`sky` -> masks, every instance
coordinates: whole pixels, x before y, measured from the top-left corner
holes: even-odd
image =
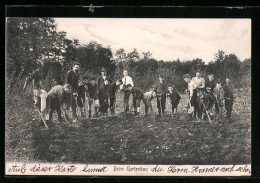
[[[191,60],[197,58],[202,59],[205,63],[214,60],[214,55],[219,49],[223,50],[228,54],[236,54],[241,61],[251,57],[251,19],[176,19],[170,18],[166,19],[154,18],[72,18],[55,18],[55,22],[57,23],[57,30],[67,32],[67,38],[72,39],[78,39],[81,44],[87,44],[91,41],[95,41],[105,47],[109,46],[114,54],[120,48],[124,48],[127,53],[136,48],[141,57],[143,52],[150,51],[153,59],[168,61],[179,59],[182,61]]]

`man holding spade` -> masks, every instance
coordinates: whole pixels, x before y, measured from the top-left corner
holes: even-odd
[[[186,73],[183,77],[185,82],[188,84],[187,89],[187,93],[189,98],[188,111],[189,117],[189,121],[193,120],[192,119],[192,114],[194,118],[196,118],[197,112],[197,89],[196,91],[197,87],[196,84],[191,79],[189,75],[187,74]]]

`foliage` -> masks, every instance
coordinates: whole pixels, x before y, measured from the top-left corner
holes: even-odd
[[[100,69],[103,67],[107,68],[109,74],[110,72],[113,76],[113,74],[115,71],[115,65],[113,59],[112,51],[111,51],[110,47],[106,48],[102,46],[102,45],[92,41],[89,44],[81,46],[77,49],[77,61],[81,64],[83,69],[86,70],[91,70],[92,74],[98,74],[100,73]]]

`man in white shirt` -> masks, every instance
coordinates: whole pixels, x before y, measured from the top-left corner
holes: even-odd
[[[188,84],[187,89],[189,97],[190,103],[190,105],[194,107],[194,110],[193,117],[196,118],[197,112],[197,87],[194,81],[189,78],[191,77],[187,74],[186,73],[183,77],[185,82]],[[192,115],[193,114],[189,115],[189,120],[191,120],[192,116]]]
[[[125,70],[123,72],[124,77],[122,79],[123,84],[121,85],[120,86],[120,90],[124,92],[124,111],[125,113],[129,111],[129,98],[131,94],[131,91],[127,90],[126,86],[129,84],[131,84],[133,88],[133,86],[134,86],[132,78],[128,76],[128,72],[129,71]]]
[[[193,77],[192,80],[195,84],[197,88],[197,92],[201,92],[200,91],[204,92],[205,90],[205,79],[201,77],[201,75],[200,71],[197,71],[196,73],[196,77]],[[200,105],[200,101],[199,97],[197,97],[196,106],[199,106]]]
[[[198,70],[196,73],[196,77],[193,77],[192,80],[196,85],[198,89],[205,89],[205,79],[201,77],[201,74]]]

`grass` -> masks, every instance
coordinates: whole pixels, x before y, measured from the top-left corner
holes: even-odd
[[[117,115],[108,117],[107,118],[80,120],[78,124],[66,124],[68,123],[57,124],[55,120],[48,130],[38,121],[36,112],[32,110],[32,105],[27,104],[32,101],[17,97],[17,102],[10,100],[7,106],[6,137],[6,161],[53,162],[111,164],[245,164],[251,162],[251,92],[246,90],[237,92],[237,98],[234,104],[233,118],[233,122],[231,123],[187,122],[185,95],[181,100],[178,109],[178,113],[176,117],[172,118],[168,116],[163,119],[156,119],[150,114],[146,119],[142,112],[138,118],[131,115],[126,116],[121,114],[123,106],[123,94],[118,92],[116,105]],[[156,99],[152,104],[156,111]],[[140,111],[144,111],[143,104]]]

